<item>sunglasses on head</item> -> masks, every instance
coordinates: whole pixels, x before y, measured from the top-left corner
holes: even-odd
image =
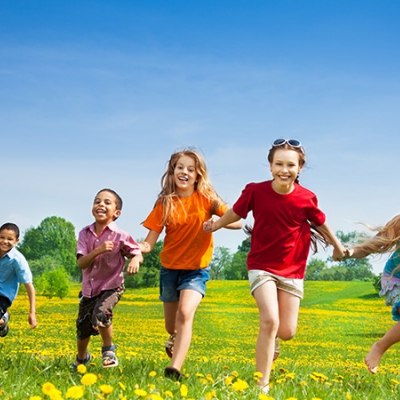
[[[283,146],[283,145],[287,144],[294,148],[298,148],[299,149],[304,153],[304,151],[302,145],[300,141],[295,139],[276,139],[272,144],[273,147]]]

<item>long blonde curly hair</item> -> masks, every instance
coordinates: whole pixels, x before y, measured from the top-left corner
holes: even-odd
[[[163,213],[162,224],[166,225],[172,221],[174,216],[178,214],[178,206],[180,209],[180,202],[175,201],[180,198],[176,192],[176,188],[174,176],[174,171],[179,159],[184,156],[188,156],[194,159],[197,176],[194,189],[207,198],[212,200],[213,204],[211,212],[214,213],[223,202],[214,189],[209,178],[205,161],[201,153],[193,148],[184,148],[172,154],[167,164],[166,170],[161,179],[161,185],[162,189],[158,195],[157,201],[160,201],[163,207]]]

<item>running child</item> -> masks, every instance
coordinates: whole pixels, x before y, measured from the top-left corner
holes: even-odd
[[[334,246],[333,258],[338,261],[344,257],[344,248],[326,223],[326,216],[318,207],[317,198],[314,193],[299,185],[299,175],[306,162],[305,152],[299,140],[276,139],[273,143],[268,155],[268,159],[273,179],[259,183],[251,183],[246,186],[236,203],[218,220],[211,219],[204,223],[205,232],[212,232],[246,217],[251,210],[254,218],[254,229],[250,227],[251,239],[251,248],[247,258],[249,280],[251,292],[256,301],[260,315],[259,333],[256,345],[256,367],[261,376],[258,383],[263,393],[268,393],[271,368],[275,355],[276,338],[288,340],[294,337],[297,325],[300,301],[303,296],[303,284],[307,258],[311,243],[316,252],[316,238],[323,239]],[[310,227],[314,227],[320,235],[311,232]]]
[[[400,243],[400,214],[389,221],[385,226],[376,228],[369,228],[377,233],[374,237],[351,249],[348,249],[346,256],[350,258],[362,258],[375,253],[380,253],[393,252],[385,265],[381,280],[381,288],[380,295],[386,297],[386,305],[392,306],[392,319],[397,322],[382,338],[373,344],[365,359],[368,369],[373,375],[377,373],[379,363],[384,353],[392,346],[400,341]]]
[[[127,274],[136,274],[143,259],[138,244],[131,236],[116,225],[115,220],[121,215],[122,199],[116,192],[110,189],[103,189],[97,193],[92,208],[92,213],[95,219],[94,223],[80,230],[77,246],[77,262],[82,271],[82,289],[80,294],[79,311],[76,323],[77,331],[77,356],[72,366],[75,370],[79,364],[87,365],[91,360],[91,355],[87,350],[91,336],[100,334],[102,341],[102,364],[104,368],[115,367],[119,364],[115,351],[117,347],[112,341],[113,331],[113,310],[125,291],[123,273],[126,258],[130,259],[127,269]]]
[[[163,303],[166,330],[170,336],[165,345],[168,356],[172,358],[171,365],[164,370],[165,376],[175,379],[180,379],[183,375],[180,371],[190,346],[192,334],[192,328],[195,312],[205,294],[206,283],[209,279],[209,264],[212,258],[213,244],[212,234],[204,232],[202,225],[204,221],[215,215],[221,216],[228,208],[218,196],[210,182],[205,162],[202,156],[197,152],[191,149],[185,149],[172,154],[168,163],[166,172],[162,175],[161,184],[162,188],[155,206],[143,224],[149,231],[145,240],[139,244],[143,253],[147,253],[152,250],[164,228],[165,228],[164,246],[160,254],[161,265],[160,278],[160,299]],[[241,223],[237,222],[228,227],[234,229],[241,229]]]
[[[28,321],[32,329],[37,326],[36,315],[36,303],[35,290],[32,281],[32,274],[25,258],[15,247],[19,240],[20,231],[17,225],[13,223],[5,223],[0,228],[0,337],[4,337],[8,334],[9,326],[10,314],[8,310],[17,296],[20,283],[24,284],[28,295],[30,306],[28,317]]]

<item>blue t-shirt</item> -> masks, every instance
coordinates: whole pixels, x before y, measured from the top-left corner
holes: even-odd
[[[386,263],[384,268],[384,272],[390,275],[392,274],[393,270],[399,266],[400,264],[400,249],[399,249],[394,252]],[[399,270],[395,272],[394,276],[398,278],[400,278],[400,268]]]
[[[20,283],[26,284],[28,283],[32,283],[32,274],[25,258],[19,251],[13,248],[0,259],[0,295],[9,299],[12,304],[17,295]]]

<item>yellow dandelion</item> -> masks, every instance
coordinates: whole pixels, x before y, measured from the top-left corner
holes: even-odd
[[[234,378],[233,376],[227,376],[229,377],[225,378],[225,382],[224,380],[226,386],[230,386],[231,385]]]
[[[81,383],[86,386],[90,386],[96,383],[98,379],[96,375],[92,373],[86,373],[81,379]]]
[[[290,398],[285,399],[287,400],[298,400],[298,399],[294,397],[290,397]]]
[[[215,391],[211,391],[211,392],[206,393],[205,397],[206,399],[207,400],[211,400],[216,396],[216,392]]]
[[[42,388],[42,392],[46,395],[50,396],[52,392],[53,392],[57,389],[56,388],[53,383],[47,382],[43,384]]]
[[[31,400],[42,400],[42,397],[40,396],[34,395],[36,396],[32,396],[28,399]],[[0,394],[4,394],[5,393],[0,393]]]
[[[66,398],[78,399],[83,397],[84,393],[83,387],[81,386],[73,386],[68,389],[65,396],[66,396]]]
[[[208,374],[207,373],[206,378],[209,382],[214,383],[215,382],[211,375],[212,374]]]
[[[319,398],[314,397],[314,398],[311,399],[313,400],[321,400],[323,399]]]
[[[236,371],[234,371],[231,373],[234,377],[238,377],[239,375],[240,374]]]
[[[232,387],[233,389],[233,390],[241,392],[248,388],[248,386],[249,386],[247,382],[241,379],[237,379],[237,381],[233,383]]]
[[[153,393],[149,395],[146,399],[157,400],[163,400],[161,396],[155,393]]]
[[[168,390],[164,392],[164,394],[166,397],[173,398],[173,393],[170,391]]]
[[[274,400],[274,398],[269,396],[265,394],[259,394],[258,399],[261,400]]]
[[[134,393],[138,396],[140,397],[144,397],[147,396],[147,392],[145,390],[139,389],[135,389]]]
[[[149,385],[149,390],[152,391],[154,391],[156,388],[154,384],[149,384],[148,387]]]
[[[119,395],[119,400],[127,400],[127,398],[122,394]]]
[[[81,374],[85,374],[87,371],[87,369],[85,365],[83,364],[79,364],[77,367],[77,372]]]
[[[346,400],[351,400],[352,398],[351,394],[348,392],[346,394]]]
[[[149,374],[150,377],[153,377],[157,375],[158,374],[154,371],[151,371]]]
[[[108,395],[112,393],[114,389],[113,387],[107,384],[103,384],[102,386],[101,384],[99,388],[103,394]]]
[[[180,391],[180,393],[182,397],[186,397],[188,393],[188,389],[186,385],[185,384],[181,384]]]
[[[121,382],[118,382],[118,384],[123,391],[127,390],[126,389],[126,386]]]
[[[200,373],[196,373],[195,376],[200,377],[204,377],[204,374]]]

